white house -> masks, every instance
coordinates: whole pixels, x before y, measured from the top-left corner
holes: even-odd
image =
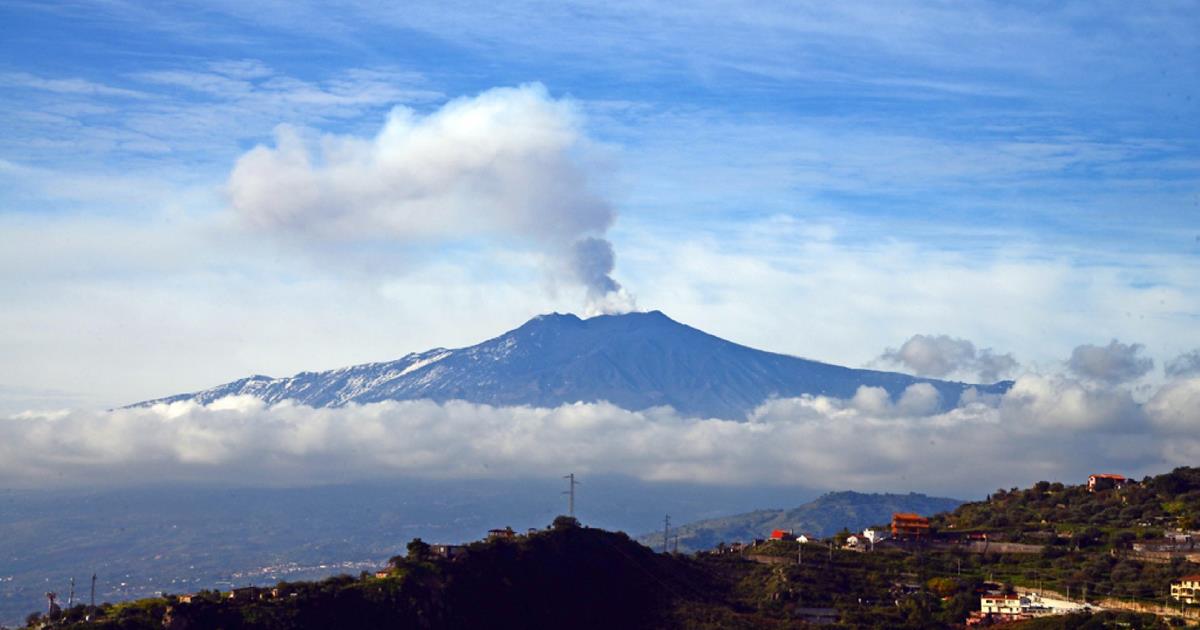
[[[985,595],[981,596],[981,612],[985,614],[1018,615],[1022,613],[1022,603],[1021,598],[1017,595],[1001,595]]]
[[[864,538],[872,544],[878,543],[886,539],[887,535],[882,531],[869,528],[868,529],[864,529],[862,534]]]

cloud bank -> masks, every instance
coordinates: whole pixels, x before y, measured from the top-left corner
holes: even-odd
[[[936,391],[916,384],[893,403],[883,390],[863,387],[850,399],[811,396],[767,401],[744,422],[683,417],[668,407],[632,412],[604,403],[576,403],[555,408],[497,407],[460,402],[404,401],[322,410],[286,403],[269,406],[251,397],[230,397],[205,406],[189,402],[107,412],[25,413],[0,419],[0,485],[117,484],[197,479],[248,484],[301,484],[379,477],[462,478],[548,476],[571,470],[584,474],[615,473],[651,480],[733,484],[778,483],[816,487],[891,490],[921,489],[969,495],[1044,478],[1071,481],[1101,469],[1141,475],[1196,461],[1200,454],[1200,378],[1173,381],[1140,406],[1128,393],[1062,377],[1022,376],[1004,396],[967,396],[956,409],[936,414]]]
[[[941,378],[954,374],[970,375],[983,382],[995,382],[1011,374],[1019,365],[1011,354],[997,354],[989,348],[977,350],[971,341],[946,335],[927,335],[917,334],[910,338],[897,349],[889,348],[876,360],[902,367],[920,376]]]
[[[1106,347],[1087,344],[1076,347],[1067,363],[1068,368],[1080,377],[1102,383],[1113,385],[1135,380],[1149,373],[1154,367],[1153,359],[1140,356],[1145,347],[1141,344],[1124,344],[1114,338]]]
[[[494,88],[471,98],[457,98],[425,116],[408,107],[393,108],[381,130],[372,139],[335,134],[309,139],[299,130],[284,124],[276,129],[275,146],[257,146],[239,158],[226,184],[232,209],[244,222],[257,228],[317,242],[384,243],[402,247],[463,242],[483,238],[536,247],[552,262],[555,277],[584,285],[592,309],[633,306],[612,275],[615,263],[611,244],[603,237],[615,219],[614,208],[601,189],[593,147],[582,128],[581,115],[572,101],[552,99],[542,85],[531,84],[513,88]]]

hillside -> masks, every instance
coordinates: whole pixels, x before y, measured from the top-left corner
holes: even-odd
[[[990,393],[1004,393],[1012,383],[976,385],[920,378],[898,373],[853,369],[750,348],[721,339],[677,322],[658,311],[581,319],[571,314],[540,315],[516,329],[476,345],[458,349],[437,348],[388,362],[366,364],[323,372],[304,372],[288,378],[252,376],[206,390],[147,401],[133,406],[191,400],[207,403],[229,395],[251,395],[272,403],[290,399],[309,406],[322,407],[393,400],[431,399],[436,401],[459,400],[496,405],[558,406],[564,403],[606,401],[633,411],[667,404],[685,414],[739,420],[771,396],[790,397],[806,394],[851,397],[860,386],[882,387],[895,399],[913,383],[929,383],[939,392],[943,406],[954,406],[969,386]]]
[[[935,525],[960,531],[985,529],[1004,532],[1014,537],[1038,538],[1038,532],[1071,533],[1079,545],[1129,542],[1128,534],[1136,532],[1160,532],[1165,528],[1181,528],[1188,530],[1200,528],[1200,468],[1182,467],[1165,474],[1146,478],[1116,490],[1089,492],[1086,485],[1067,485],[1042,481],[1027,489],[998,489],[984,501],[968,503],[934,520]]]
[[[273,594],[270,589],[259,589],[240,599],[206,591],[183,603],[178,597],[156,598],[101,608],[98,623],[83,623],[84,607],[71,608],[62,615],[62,627],[97,628],[238,628],[273,629],[356,627],[453,628],[658,628],[687,626],[682,617],[712,606],[733,621],[745,615],[732,600],[733,583],[725,576],[694,560],[657,554],[620,534],[575,526],[562,516],[554,528],[511,539],[472,543],[465,557],[453,560],[437,557],[418,539],[409,544],[407,556],[393,557],[391,573],[385,577],[343,576],[316,582],[281,583]],[[748,627],[761,625],[748,622],[735,624]]]
[[[673,530],[672,536],[677,535],[680,551],[698,551],[712,548],[721,542],[747,541],[767,537],[772,530],[779,529],[826,537],[844,528],[856,531],[871,525],[889,523],[894,512],[913,512],[923,514],[933,514],[950,510],[962,505],[962,501],[919,494],[868,494],[848,491],[825,494],[817,499],[789,510],[777,509],[762,510],[685,524]],[[639,537],[639,541],[657,548],[662,548],[662,532],[653,532]]]
[[[959,628],[987,586],[982,577],[1004,567],[1002,558],[968,557],[931,550],[917,553],[884,546],[872,553],[837,551],[800,564],[784,559],[794,557],[795,541],[768,543],[756,556],[703,554],[695,556],[657,554],[621,534],[574,526],[562,516],[553,529],[468,545],[465,554],[451,560],[438,556],[420,540],[409,543],[407,555],[392,558],[390,570],[380,574],[343,575],[316,582],[283,582],[273,588],[163,596],[95,608],[92,622],[83,621],[90,609],[78,605],[51,617],[33,613],[27,619],[27,628],[207,630],[226,627],[262,630],[395,627],[408,628],[803,628],[833,622],[847,628]],[[1046,628],[1166,628],[1154,615],[1107,612],[1063,617],[1035,626]]]
[[[867,551],[854,551],[821,545],[802,555],[796,540],[773,541],[739,551],[686,555],[657,553],[622,534],[582,527],[561,516],[552,528],[468,545],[465,555],[452,559],[437,557],[425,543],[412,541],[407,555],[393,558],[387,574],[333,577],[319,582],[283,582],[270,589],[160,597],[97,607],[93,623],[82,623],[89,609],[79,605],[55,616],[53,627],[146,629],[382,627],[437,628],[487,627],[664,628],[799,628],[810,622],[835,622],[850,628],[959,628],[970,613],[979,610],[981,594],[1035,590],[1070,606],[1061,614],[1012,626],[1035,628],[1165,628],[1182,614],[1198,619],[1196,611],[1162,606],[1171,582],[1197,570],[1197,565],[1181,557],[1164,560],[1133,555],[1126,532],[1141,540],[1158,540],[1199,513],[1200,469],[1181,468],[1127,487],[1091,493],[1084,487],[1042,482],[1029,489],[999,491],[984,501],[965,504],[932,519],[941,536],[922,543],[880,544]],[[989,541],[1020,537],[1042,543],[1013,548],[967,543],[954,536],[964,531],[987,532]],[[825,497],[829,504],[862,502],[841,492]],[[1048,509],[1066,515],[1071,521],[1045,521]],[[45,617],[31,614],[28,627],[47,627]],[[1078,609],[1084,603],[1112,609],[1099,612]],[[1115,610],[1120,606],[1137,606],[1138,612]],[[1102,536],[1081,535],[1093,526]],[[875,494],[878,503],[898,500]]]

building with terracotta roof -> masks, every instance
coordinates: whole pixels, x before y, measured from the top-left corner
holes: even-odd
[[[928,538],[930,534],[930,523],[928,518],[912,513],[894,513],[891,525],[891,533],[893,538],[904,540],[905,539],[915,539],[919,540]]]
[[[1200,573],[1182,577],[1171,584],[1171,597],[1177,601],[1188,604],[1195,604],[1200,603]]]

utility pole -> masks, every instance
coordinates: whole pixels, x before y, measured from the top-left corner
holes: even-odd
[[[670,520],[669,514],[664,516],[664,537],[663,554],[668,553],[669,536]]]
[[[69,592],[67,606],[69,608],[73,605],[75,585],[75,578],[71,576],[70,583]]]
[[[960,559],[957,559],[957,575],[961,577],[961,566],[962,562],[960,557]]]
[[[798,541],[797,540],[798,548],[798,565],[803,565],[803,550],[804,544]]]
[[[563,477],[569,480],[569,490],[562,494],[569,494],[568,507],[568,515],[574,519],[575,491],[575,486],[580,483],[576,481],[574,473],[571,473]]]

